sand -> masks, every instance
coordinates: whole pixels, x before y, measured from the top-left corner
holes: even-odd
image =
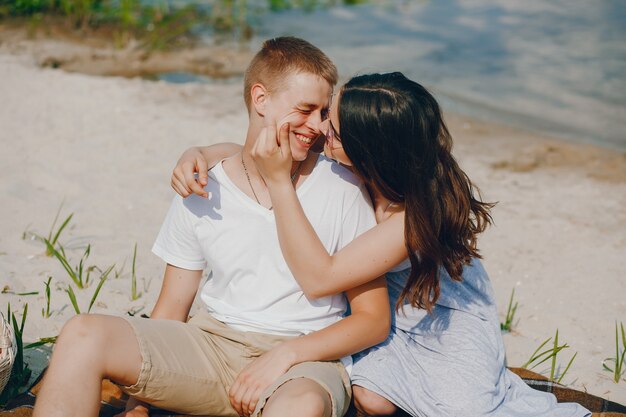
[[[87,244],[92,246],[87,263],[103,270],[115,263],[115,271],[103,287],[92,312],[119,315],[130,313],[149,314],[159,291],[164,264],[149,252],[173,194],[168,182],[179,154],[189,146],[224,141],[243,141],[247,119],[239,84],[209,85],[175,85],[136,79],[94,76],[41,67],[41,57],[28,48],[9,47],[0,43],[0,196],[0,288],[8,287],[0,297],[0,311],[6,311],[8,302],[16,313],[28,302],[29,314],[25,329],[26,342],[58,334],[64,322],[75,314],[65,290],[70,280],[56,259],[45,256],[43,243],[31,238],[33,233],[47,235],[60,204],[62,219],[74,212],[70,225],[60,238],[73,264],[77,264]],[[626,380],[616,385],[602,368],[602,360],[614,354],[614,321],[626,321],[626,154],[585,145],[578,145],[456,115],[446,115],[456,142],[455,154],[488,201],[499,201],[493,212],[495,223],[479,241],[503,317],[513,287],[519,304],[511,333],[504,335],[509,365],[522,365],[536,347],[558,329],[560,340],[571,345],[558,358],[564,366],[575,351],[579,353],[563,383],[626,404]],[[76,290],[80,310],[86,311],[100,272],[93,270],[90,287]],[[131,262],[135,242],[137,246],[137,269],[139,299],[131,301]],[[44,319],[44,281],[52,277],[51,316]],[[37,296],[16,294],[38,290]],[[534,369],[545,372],[548,365]]]

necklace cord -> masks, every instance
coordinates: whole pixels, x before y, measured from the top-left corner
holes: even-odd
[[[262,205],[252,185],[250,177],[245,163],[244,158],[243,151],[241,154],[241,160],[247,180],[248,183],[257,203],[257,204]],[[302,161],[299,161],[298,166],[297,166],[295,171],[294,172],[291,176],[291,180],[292,184],[299,173],[302,165]],[[272,210],[273,206],[273,205],[269,207],[269,210]]]

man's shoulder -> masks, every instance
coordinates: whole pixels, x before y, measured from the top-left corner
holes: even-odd
[[[356,175],[347,168],[343,166],[331,159],[323,155],[320,155],[315,167],[316,173],[320,180],[332,184],[339,189],[345,188],[346,190],[360,188],[363,186],[363,181]]]

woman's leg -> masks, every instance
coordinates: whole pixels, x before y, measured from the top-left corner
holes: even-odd
[[[123,319],[117,317],[91,314],[82,314],[70,319],[64,326],[56,344],[49,367],[45,375],[42,387],[38,395],[33,417],[74,417],[97,416],[100,408],[101,382],[106,378],[123,385],[131,385],[137,382],[141,368],[142,360],[137,339],[130,325]]]
[[[398,409],[393,403],[380,395],[367,389],[357,385],[352,386],[354,404],[357,410],[364,415],[373,417],[378,416],[389,416],[394,414]]]

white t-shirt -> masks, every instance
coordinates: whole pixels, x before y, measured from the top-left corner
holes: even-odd
[[[209,311],[215,318],[239,330],[284,335],[301,335],[323,328],[339,320],[346,310],[347,304],[343,294],[311,300],[307,298],[289,270],[280,249],[273,212],[259,205],[242,191],[229,179],[220,163],[210,171],[208,184],[205,188],[209,195],[208,200],[194,195],[183,200],[179,195],[175,197],[153,248],[155,254],[171,265],[190,270],[212,269],[208,280],[202,289],[201,296]],[[297,194],[307,217],[329,253],[335,253],[356,237],[376,224],[371,202],[363,184],[354,174],[321,155],[312,173],[297,189]]]

